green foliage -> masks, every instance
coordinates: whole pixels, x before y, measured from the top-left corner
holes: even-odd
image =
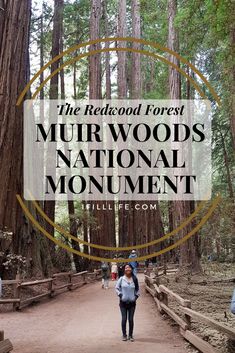
[[[213,195],[221,193],[224,200],[214,215],[204,227],[202,232],[203,242],[209,241],[208,250],[215,251],[220,243],[220,258],[224,254],[225,258],[232,254],[234,260],[234,246],[231,242],[234,226],[233,210],[234,206],[229,185],[234,179],[235,174],[234,165],[234,152],[232,146],[230,123],[232,112],[232,91],[234,67],[233,50],[231,39],[231,32],[235,22],[233,1],[229,0],[220,1],[216,0],[198,0],[192,1],[178,0],[178,8],[175,25],[179,33],[180,54],[195,65],[205,76],[221,98],[222,106],[217,107],[209,91],[197,76],[190,71],[189,73],[202,88],[212,103],[213,110],[212,115],[213,142],[212,147],[213,173]],[[53,9],[45,1],[41,7],[42,1],[36,1],[33,7],[31,25],[30,50],[31,64],[31,76],[40,68],[39,58],[40,46],[43,45],[44,59],[45,64],[51,56],[52,19]],[[90,1],[86,0],[66,0],[64,5],[63,20],[64,29],[63,40],[64,50],[89,39]],[[167,0],[154,1],[140,0],[141,28],[142,38],[167,46],[168,28],[168,17]],[[168,65],[145,56],[141,56],[143,92],[143,97],[147,99],[166,99],[168,95]],[[84,58],[73,65],[67,66],[65,70],[65,79],[67,96],[73,96],[73,78],[75,69],[77,78],[75,83],[77,99],[87,98],[88,92],[88,59]],[[107,1],[107,13],[108,31],[111,36],[116,36],[117,20],[117,1]],[[65,229],[69,230],[69,223],[67,206],[65,202],[57,208],[58,221]],[[111,57],[112,95],[116,96],[117,57],[113,53]],[[91,226],[95,227],[96,220],[91,217],[87,218],[87,214],[81,209],[81,203],[76,203],[76,211],[75,218],[82,222],[86,219]],[[127,35],[131,37],[131,2],[127,0]],[[187,96],[187,81],[182,76],[181,81],[182,98]],[[167,203],[161,203],[164,224],[167,225]],[[128,85],[130,80],[131,64],[131,55],[127,54],[127,63]],[[105,20],[102,16],[100,31],[100,38],[105,36]],[[65,61],[87,50],[87,48],[65,56],[63,60]],[[167,53],[144,46],[143,49],[154,51],[167,58]],[[199,96],[191,86],[190,91],[192,99]],[[102,70],[104,83],[104,56],[102,56]],[[43,28],[41,28],[41,16],[43,16]],[[186,71],[186,66],[181,64],[181,68]],[[48,94],[47,87],[44,94]],[[45,75],[50,71],[46,70]]]
[[[202,254],[206,256],[212,255],[214,260],[235,262],[235,239],[234,234],[235,220],[233,216],[234,214],[234,205],[233,200],[229,199],[223,199],[212,215],[207,222],[203,227],[201,231],[202,243]]]

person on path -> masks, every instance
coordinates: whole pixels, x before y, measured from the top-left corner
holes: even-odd
[[[117,283],[115,288],[116,292],[120,299],[120,303],[119,304],[122,318],[121,322],[122,332],[123,335],[121,340],[126,341],[128,339],[133,342],[134,340],[133,336],[134,322],[134,315],[136,307],[136,301],[139,296],[139,285],[137,277],[133,274],[133,269],[128,263],[124,268],[124,276],[120,277]],[[129,323],[129,335],[127,339],[126,324],[127,326],[127,318]]]
[[[102,280],[102,288],[107,289],[109,288],[109,281],[110,273],[109,264],[106,262],[102,262],[101,266]]]
[[[234,315],[235,313],[235,288],[234,290],[231,302],[231,311]]]
[[[150,261],[151,260],[147,259],[145,261],[145,265],[146,269],[148,269]]]
[[[115,281],[117,278],[118,270],[118,266],[116,262],[111,262],[111,273],[112,281]]]
[[[125,264],[122,262],[118,262],[118,278],[122,277],[124,274],[124,270]],[[123,260],[123,257],[121,253],[118,257],[120,261],[122,258]]]
[[[131,259],[131,261],[129,263],[133,269],[133,272],[136,277],[137,275],[138,262],[135,260],[133,259],[137,258],[137,255],[136,250],[132,250],[130,256],[129,254],[129,259]]]

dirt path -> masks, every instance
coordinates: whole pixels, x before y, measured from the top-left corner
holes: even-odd
[[[25,309],[21,312],[13,312],[0,314],[0,326],[5,332],[5,336],[13,341],[14,349],[14,353],[111,353],[129,352],[136,353],[152,353],[156,352],[167,353],[186,353],[185,343],[178,333],[162,319],[149,295],[145,293],[142,282],[141,287],[141,297],[138,301],[135,318],[135,327],[134,334],[136,339],[135,342],[122,342],[120,328],[120,316],[118,304],[118,299],[114,292],[114,283],[110,283],[110,290],[102,290],[100,282],[85,286],[75,291],[65,293],[49,301]]]

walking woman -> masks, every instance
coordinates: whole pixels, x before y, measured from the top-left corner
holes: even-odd
[[[111,273],[112,281],[115,281],[117,279],[118,267],[116,262],[111,262]]]
[[[120,299],[120,305],[119,303],[122,319],[121,323],[122,329],[122,333],[123,335],[122,340],[125,341],[128,339],[133,342],[134,340],[133,336],[134,320],[134,316],[136,305],[136,301],[139,296],[139,285],[137,277],[133,273],[133,269],[128,263],[124,268],[124,276],[120,277],[117,283],[115,288],[116,292]],[[127,339],[126,324],[127,326],[127,318],[129,323],[129,335]]]

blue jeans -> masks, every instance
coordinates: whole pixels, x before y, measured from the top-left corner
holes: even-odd
[[[131,336],[133,335],[134,323],[134,315],[136,306],[136,302],[128,303],[127,303],[120,301],[120,309],[122,317],[121,325],[122,329],[123,336],[126,336],[126,328],[127,320],[128,318],[129,326],[129,336]]]

